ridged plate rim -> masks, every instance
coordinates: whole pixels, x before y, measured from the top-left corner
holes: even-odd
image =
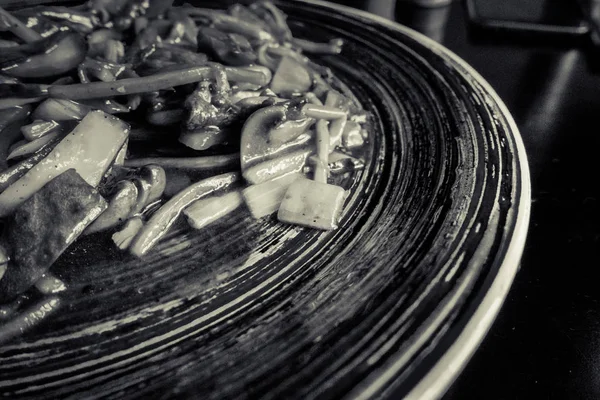
[[[432,51],[445,56],[469,74],[487,93],[503,114],[515,142],[521,183],[520,201],[518,205],[517,214],[513,235],[508,245],[504,259],[492,284],[469,321],[453,344],[408,394],[405,399],[427,400],[441,398],[465,367],[492,326],[507,296],[519,268],[526,241],[531,209],[531,183],[525,147],[517,125],[507,107],[491,85],[469,64],[456,54],[438,42],[406,26],[372,13],[339,4],[321,0],[295,0],[299,2],[326,7],[332,10],[371,20],[399,33],[410,37],[424,45]],[[373,396],[394,379],[394,371],[389,369],[363,389],[357,398],[368,398]]]

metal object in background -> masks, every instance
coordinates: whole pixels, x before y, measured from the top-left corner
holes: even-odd
[[[590,37],[592,44],[596,47],[600,47],[600,0],[580,0],[579,3],[584,14],[586,18],[590,31]]]
[[[497,44],[539,46],[555,48],[572,49],[576,48],[582,50],[585,55],[589,68],[596,73],[600,73],[600,0],[506,0],[502,2],[491,0],[464,0],[469,28],[469,38],[472,43],[492,45]]]
[[[396,0],[397,4],[406,3],[413,4],[422,7],[426,7],[430,8],[433,7],[440,7],[448,5],[453,1],[451,0]]]
[[[480,42],[507,42],[514,43],[571,47],[584,45],[589,41],[590,26],[579,4],[568,0],[554,0],[550,1],[532,0],[509,0],[500,2],[491,0],[465,0],[465,9],[467,13],[471,39]]]
[[[414,29],[438,42],[443,42],[444,35],[450,9],[449,5],[450,1],[442,2],[437,2],[437,6],[433,7],[426,7],[419,4],[421,2],[405,1],[400,0],[396,2],[395,15],[395,20]]]
[[[411,28],[439,42],[443,41],[446,24],[448,18],[450,6],[454,0],[328,0],[335,3],[362,9],[371,13],[390,20],[398,22]]]

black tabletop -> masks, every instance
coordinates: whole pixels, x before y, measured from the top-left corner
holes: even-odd
[[[595,278],[600,267],[600,156],[600,75],[594,74],[585,51],[550,45],[482,42],[467,34],[467,21],[463,3],[455,0],[450,6],[408,10],[402,1],[372,1],[339,2],[379,14],[412,27],[439,41],[469,63],[490,83],[507,105],[518,125],[528,154],[532,180],[532,212],[528,238],[519,273],[495,323],[464,371],[446,395],[445,399],[600,399],[600,281]]]

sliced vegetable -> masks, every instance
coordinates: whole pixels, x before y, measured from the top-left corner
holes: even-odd
[[[89,48],[87,56],[91,57],[95,57],[104,54],[107,43],[111,40],[121,40],[122,38],[121,33],[114,30],[108,29],[98,29],[91,33],[87,36],[87,40]]]
[[[327,230],[336,229],[346,195],[344,189],[338,186],[327,184],[329,169],[328,161],[330,150],[330,140],[328,123],[326,119],[319,119],[316,126],[317,135],[317,155],[314,159],[315,166],[314,181],[306,179],[298,179],[289,186],[278,212],[278,217],[280,221],[302,225]],[[305,114],[314,118],[319,118],[319,114],[327,115],[335,115],[330,106],[318,106],[307,104],[301,109]],[[346,114],[342,112],[341,117],[335,118],[345,120]],[[332,103],[333,96],[328,96],[329,103]],[[311,114],[313,110],[317,111]]]
[[[289,187],[284,197],[278,212],[278,219],[283,222],[305,226],[319,229],[330,230],[337,228],[345,199],[346,193],[342,187],[314,181],[302,178],[294,181]]]
[[[24,145],[29,143],[28,141],[20,136],[16,137],[19,139],[10,146],[8,150],[9,154],[15,150],[16,149]],[[8,161],[8,157],[7,155],[7,159]]]
[[[190,226],[196,229],[201,229],[223,217],[234,211],[243,204],[243,199],[240,191],[236,190],[223,195],[197,200],[183,210],[183,214],[185,215]]]
[[[191,131],[183,132],[179,137],[179,141],[186,146],[196,150],[205,150],[217,144],[224,143],[230,136],[229,132],[218,128],[214,126],[209,126],[196,131]]]
[[[136,237],[130,247],[130,250],[133,255],[140,257],[147,253],[167,232],[180,214],[182,210],[194,201],[211,194],[218,190],[225,189],[229,187],[240,179],[240,175],[234,172],[230,172],[205,179],[194,184],[185,189],[172,198],[157,211],[152,216]]]
[[[52,179],[70,168],[75,168],[85,181],[95,188],[103,176],[127,138],[128,126],[120,120],[112,116],[99,111],[91,111],[70,134],[69,134],[42,160],[0,194],[0,216],[6,216]]]
[[[116,63],[120,62],[123,58],[125,54],[125,51],[123,43],[121,41],[113,39],[109,39],[106,43],[104,50],[103,58],[109,62]]]
[[[5,273],[7,269],[8,263],[10,259],[9,255],[4,245],[0,243],[0,280],[1,280]]]
[[[108,206],[100,216],[89,225],[85,232],[87,234],[102,231],[114,227],[127,220],[138,199],[138,191],[137,187],[133,182],[125,180],[126,181],[120,181],[116,186],[113,194],[109,201]]]
[[[101,68],[87,68],[85,61],[84,63],[79,64],[77,70],[79,79],[81,83],[90,83],[92,80],[92,78],[96,78],[101,81],[106,82],[114,82],[117,78],[113,73],[107,69]],[[72,84],[72,82],[68,84]]]
[[[119,77],[127,73],[131,73],[131,66],[127,64],[120,64],[115,62],[111,62],[111,60],[103,61],[87,57],[78,67],[78,75],[81,82],[84,83],[90,82],[89,75],[90,75],[104,82],[110,82],[115,81]],[[60,83],[55,82],[54,85],[58,85]],[[106,45],[108,49],[108,44],[106,44]]]
[[[256,164],[244,170],[243,173],[244,178],[250,183],[257,184],[273,179],[280,176],[295,172],[300,172],[304,167],[306,162],[312,151],[310,150],[301,149],[291,153]]]
[[[148,203],[151,203],[159,199],[162,195],[164,191],[166,184],[166,177],[165,170],[161,166],[157,165],[150,164],[144,166],[139,170],[138,175],[150,184],[150,189],[148,197]]]
[[[342,134],[341,141],[343,146],[349,149],[360,147],[364,144],[365,139],[364,139],[362,130],[361,126],[357,123],[353,121],[349,121],[346,125]]]
[[[51,85],[48,89],[50,96],[75,100],[98,98],[157,91],[200,81],[212,77],[213,73],[210,67],[202,66],[161,73],[146,77],[120,79],[113,82],[96,82],[68,85]],[[229,80],[255,83],[259,85],[264,85],[268,83],[268,77],[262,73],[249,68],[224,67]]]
[[[149,197],[151,189],[151,184],[147,181],[139,178],[135,178],[132,182],[136,186],[138,195],[136,202],[130,212],[130,216],[139,215],[147,204],[149,204]]]
[[[329,123],[329,147],[330,151],[341,144],[343,132],[347,123],[347,117],[344,117],[334,120]]]
[[[137,216],[126,221],[122,229],[116,232],[112,235],[112,239],[115,244],[119,249],[124,250],[128,248],[133,240],[137,235],[143,226],[143,222],[141,217]]]
[[[134,206],[131,210],[130,216],[142,213],[145,207],[157,201],[162,195],[166,186],[166,175],[164,169],[157,165],[145,165],[135,172],[136,177],[133,181],[137,188],[138,195],[137,200]]]
[[[310,126],[314,123],[314,119],[308,118],[297,120],[288,120],[281,123],[272,128],[269,132],[269,136],[270,142],[274,145],[280,145],[288,142],[296,138],[308,130]]]
[[[8,75],[21,78],[49,77],[59,75],[73,70],[80,63],[84,60],[87,50],[87,45],[84,38],[80,34],[60,31],[50,37],[42,39],[37,42],[16,47],[13,47],[3,50],[0,65],[2,65],[1,71]]]
[[[132,167],[138,167],[150,164],[155,164],[165,168],[173,168],[198,171],[215,169],[219,168],[234,167],[239,165],[239,156],[238,152],[233,154],[229,154],[212,156],[186,157],[154,157],[130,159],[125,161],[125,166]]]
[[[59,293],[65,291],[66,287],[65,283],[51,273],[47,271],[35,282],[35,286],[42,294],[46,295]]]
[[[82,120],[90,110],[90,107],[71,100],[63,99],[55,99],[51,98],[42,102],[34,111],[32,115],[33,118],[48,121]]]
[[[20,126],[27,117],[28,117],[31,110],[30,106],[21,106],[3,110],[0,110],[0,169],[3,170],[7,168],[7,164],[6,160],[12,145],[21,138]]]
[[[18,106],[8,109],[0,110],[0,131],[1,131],[14,122],[22,121],[28,117],[31,111],[31,106]]]
[[[306,116],[311,117],[316,119],[333,120],[347,117],[347,111],[342,110],[336,107],[326,106],[328,105],[320,106],[312,104],[305,104],[302,111],[304,112]]]
[[[8,187],[18,180],[39,162],[45,158],[52,150],[54,146],[48,145],[41,149],[30,157],[0,172],[0,192],[2,192]]]
[[[48,96],[41,96],[39,97],[25,98],[21,98],[9,97],[0,99],[0,110],[8,109],[21,106],[25,106],[34,103],[38,102],[46,98]]]
[[[4,28],[9,30],[24,41],[27,42],[33,42],[41,39],[41,35],[34,30],[30,28],[25,24],[1,7],[0,8],[0,27],[4,27]]]
[[[249,186],[242,191],[242,195],[249,210],[254,218],[258,219],[276,212],[279,208],[287,190],[290,184],[296,180],[305,176],[296,172],[278,177],[274,179],[263,182],[259,184]]]
[[[3,98],[9,97],[22,98],[28,98],[46,96],[48,93],[48,85],[44,84],[38,84],[28,83],[26,84],[18,82],[17,78],[11,77],[3,77],[0,80],[0,97]]]
[[[197,49],[197,34],[199,29],[196,25],[195,21],[186,13],[179,8],[172,7],[168,9],[167,15],[168,19],[174,22],[174,27],[177,25],[182,27],[182,33],[181,40],[194,46],[194,49]]]
[[[11,150],[10,154],[7,156],[7,160],[24,157],[30,155],[39,150],[44,146],[55,140],[60,136],[61,132],[55,131],[29,142],[30,141],[26,141],[21,145]]]
[[[329,147],[331,152],[336,146],[338,146],[341,144],[342,136],[346,126],[347,120],[347,114],[340,117],[331,121],[329,125]],[[325,106],[338,108],[343,107],[343,105],[346,100],[346,98],[338,92],[334,90],[330,90],[327,94],[325,104]]]
[[[31,124],[25,125],[20,128],[22,134],[27,140],[32,141],[42,137],[53,132],[61,131],[61,126],[58,122],[54,121],[47,121],[36,119]]]
[[[257,90],[252,91],[248,90],[238,90],[233,92],[230,98],[231,103],[234,104],[242,100],[250,98],[256,98],[260,96],[261,96],[262,92]]]
[[[0,319],[6,321],[0,327],[0,344],[7,342],[14,337],[21,334],[27,329],[33,326],[56,311],[61,303],[58,296],[45,297],[31,305],[27,306],[17,314],[15,311],[21,305],[19,299],[16,300],[12,303],[0,308]],[[15,318],[10,318],[13,314]]]
[[[47,19],[49,24],[57,26],[61,29],[69,28],[80,33],[85,34],[90,33],[100,23],[94,14],[87,10],[78,10],[73,7],[55,6],[37,6],[16,11],[15,14],[21,17],[29,18],[28,23],[32,20]],[[46,32],[42,32],[42,36],[46,36]]]
[[[48,182],[45,186],[19,205],[7,219],[6,228],[7,245],[10,255],[10,265],[0,283],[0,303],[8,301],[27,289],[41,277],[58,257],[107,206],[102,196],[73,169],[69,169]]]
[[[302,64],[295,59],[287,56],[282,58],[272,79],[270,87],[276,94],[287,94],[308,92],[312,85],[312,79],[305,65]]]
[[[242,130],[240,150],[241,156],[241,166],[243,171],[252,165],[265,159],[273,154],[276,149],[271,145],[268,134],[271,129],[285,119],[287,109],[283,106],[273,106],[260,109],[252,114],[245,122]]]
[[[323,183],[327,183],[327,179],[329,174],[328,158],[329,152],[329,141],[330,141],[328,124],[326,120],[319,120],[317,123],[316,133],[317,131],[317,157],[312,161],[315,163],[314,176],[315,181]]]
[[[124,165],[127,154],[128,145],[129,141],[128,137],[125,142],[123,144],[115,157],[114,161],[113,166],[122,166]]]

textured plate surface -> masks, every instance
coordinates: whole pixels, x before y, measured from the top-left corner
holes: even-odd
[[[280,225],[271,218],[255,222],[244,211],[201,232],[177,229],[142,262],[112,250],[108,237],[86,238],[61,257],[53,270],[69,283],[70,290],[65,296],[51,299],[41,313],[50,313],[38,326],[0,346],[0,394],[12,398],[172,398],[177,396],[210,399],[242,397],[359,398],[391,394],[428,398],[439,396],[462,368],[492,322],[513,279],[523,247],[529,213],[529,178],[524,151],[512,118],[487,84],[461,60],[430,40],[403,27],[345,8],[309,0],[278,4],[288,13],[295,36],[321,41],[340,36],[347,42],[341,56],[321,58],[320,62],[331,67],[370,113],[369,155],[365,170],[345,179],[351,189],[340,229],[331,233]]]

